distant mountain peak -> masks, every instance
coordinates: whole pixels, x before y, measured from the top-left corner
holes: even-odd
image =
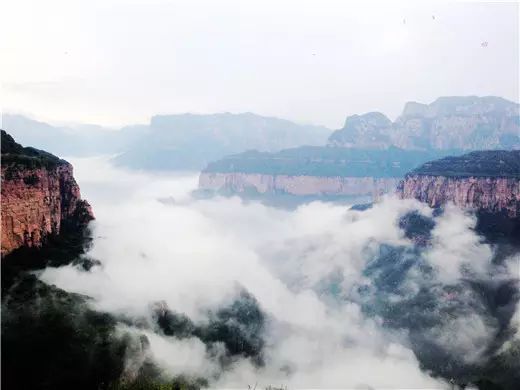
[[[468,150],[491,149],[520,149],[520,105],[500,97],[490,96],[446,96],[438,98],[429,105],[413,101],[406,103],[402,115],[393,123],[381,113],[370,113],[348,117],[343,128],[334,132],[329,138],[329,145],[334,146],[385,149],[393,145],[405,149],[459,149]]]

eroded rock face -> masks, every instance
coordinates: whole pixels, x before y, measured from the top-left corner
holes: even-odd
[[[520,151],[500,151],[479,151],[466,154],[461,156],[447,157],[426,163],[408,174],[398,187],[398,195],[403,198],[414,198],[426,203],[433,207],[439,207],[447,203],[453,203],[458,206],[495,214],[504,214],[511,218],[520,217]]]
[[[241,193],[252,190],[260,194],[281,193],[300,196],[313,195],[371,195],[375,197],[380,194],[394,191],[399,181],[398,178],[349,177],[334,177],[275,175],[244,173],[224,173],[202,172],[199,179],[199,188],[213,190],[224,190],[236,193]]]
[[[448,203],[453,203],[459,207],[498,213],[505,212],[510,217],[520,217],[520,182],[517,178],[483,177],[470,177],[464,178],[421,175],[409,175],[399,187],[399,193],[402,198],[414,198],[426,203],[432,207],[438,207]]]
[[[471,150],[494,149],[520,149],[520,105],[497,97],[455,96],[439,98],[430,104],[423,104],[415,102],[407,102],[402,114],[392,123],[380,113],[371,113],[349,117],[343,128],[336,131],[329,137],[329,145],[353,148],[357,147],[379,149],[383,149],[394,146],[404,149],[427,150],[431,149],[448,150],[452,149]]]
[[[32,160],[28,158],[20,163],[13,160],[13,155],[25,157],[24,153],[4,153],[2,149],[1,186],[1,223],[2,227],[1,240],[1,253],[2,257],[22,246],[33,247],[41,247],[49,235],[59,235],[65,225],[71,228],[81,228],[94,218],[90,205],[85,201],[81,199],[80,190],[74,178],[72,165],[51,155],[54,159],[52,164],[42,164],[36,157],[30,156]],[[2,135],[2,142],[4,142],[5,131]]]

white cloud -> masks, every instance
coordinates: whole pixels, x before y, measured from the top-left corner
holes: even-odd
[[[227,303],[234,297],[237,281],[253,295],[269,318],[266,334],[266,366],[259,369],[246,360],[239,360],[218,379],[218,386],[244,386],[248,383],[283,383],[295,387],[354,387],[358,386],[430,388],[445,386],[420,370],[418,361],[408,346],[406,334],[386,329],[379,318],[366,318],[358,304],[348,298],[352,288],[369,281],[362,273],[368,259],[376,255],[380,244],[412,246],[397,226],[398,217],[411,210],[418,210],[425,215],[431,215],[431,210],[419,203],[388,198],[365,212],[349,211],[343,206],[315,202],[291,211],[272,208],[254,202],[246,203],[237,198],[194,199],[189,195],[197,182],[194,177],[133,173],[112,168],[101,159],[79,159],[74,161],[77,176],[84,195],[93,205],[97,218],[93,224],[94,246],[88,254],[103,263],[86,273],[72,266],[46,269],[41,278],[64,289],[93,296],[95,307],[109,312],[148,317],[151,302],[164,301],[174,311],[186,314],[195,321],[204,321],[206,309]],[[413,297],[421,285],[456,283],[460,275],[459,266],[468,262],[477,275],[482,276],[492,253],[488,246],[480,244],[471,228],[473,219],[449,208],[433,230],[433,241],[424,258],[439,270],[439,278],[431,282],[412,272],[408,293]],[[201,342],[195,339],[178,340],[144,330],[150,341],[151,352],[159,364],[170,373],[215,372],[214,362],[209,359]],[[489,341],[493,328],[467,304],[470,316],[443,322],[443,326],[432,330],[440,345],[476,360]],[[341,275],[342,303],[332,302],[316,287],[325,279]],[[167,205],[156,199],[172,196],[176,201]],[[472,300],[462,294],[458,299],[464,304]]]

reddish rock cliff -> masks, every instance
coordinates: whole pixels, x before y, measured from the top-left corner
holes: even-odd
[[[283,193],[299,196],[318,195],[350,196],[369,195],[376,197],[380,194],[394,191],[399,180],[398,178],[349,177],[333,177],[301,175],[274,175],[247,173],[228,173],[202,172],[199,178],[199,188],[204,189],[230,191],[234,193],[241,193],[252,190],[260,194]]]
[[[1,223],[2,227],[1,240],[1,253],[3,257],[21,246],[34,247],[41,247],[50,235],[59,235],[65,226],[74,229],[80,229],[86,226],[93,216],[90,206],[87,202],[81,199],[79,187],[74,179],[72,166],[67,162],[44,152],[29,148],[23,148],[19,145],[8,135],[2,130],[1,202]]]
[[[509,217],[520,217],[520,180],[512,178],[488,178],[479,177],[459,178],[436,176],[409,175],[398,188],[401,198],[414,198],[426,203],[433,207],[438,207],[450,202],[460,207],[483,210],[491,212],[506,212]]]
[[[398,195],[403,198],[414,198],[426,203],[433,207],[438,207],[451,202],[458,206],[493,213],[503,213],[512,218],[520,218],[520,151],[480,151],[457,157],[450,157],[427,163],[407,175],[398,188]]]

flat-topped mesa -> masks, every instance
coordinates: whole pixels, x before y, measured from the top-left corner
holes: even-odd
[[[451,97],[441,97],[429,104],[414,102],[407,102],[402,113],[392,124],[389,120],[374,120],[375,117],[385,117],[381,114],[371,113],[360,116],[353,116],[348,118],[343,128],[336,131],[329,137],[329,145],[333,146],[381,149],[393,146],[405,149],[417,149],[421,150],[436,149],[447,150],[451,149],[472,150],[501,149],[520,149],[520,105],[502,98],[490,96],[485,97],[469,96],[453,96]]]
[[[29,147],[23,147],[2,129],[1,132],[1,214],[2,222],[1,245],[1,253],[2,257],[21,247],[42,247],[50,236],[59,235],[66,229],[74,229],[81,232],[94,217],[90,205],[86,201],[81,199],[80,190],[73,176],[73,169],[71,164],[49,153]]]
[[[432,152],[405,151],[394,148],[383,150],[369,150],[346,148],[318,147],[299,147],[301,148],[286,149],[276,153],[267,153],[252,151],[230,156],[209,164],[201,173],[199,181],[199,189],[221,191],[225,193],[264,194],[285,194],[298,196],[372,196],[375,200],[383,193],[394,192],[399,181],[408,171],[430,159],[446,155]]]
[[[426,203],[433,207],[439,207],[449,203],[453,203],[458,206],[488,213],[505,214],[511,218],[520,218],[520,151],[498,151],[479,151],[455,157],[448,157],[426,163],[409,173],[399,185],[397,194],[402,198],[414,198]]]

